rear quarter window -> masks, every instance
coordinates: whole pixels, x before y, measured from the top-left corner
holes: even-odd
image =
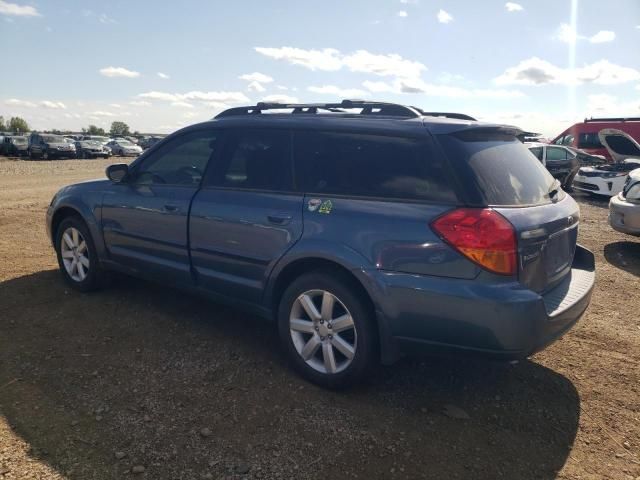
[[[512,133],[504,133],[497,129],[476,128],[452,134],[437,135],[438,140],[443,147],[466,193],[469,203],[485,206],[526,206],[550,203],[549,191],[555,181],[546,169]]]
[[[415,200],[449,203],[456,203],[456,197],[446,173],[441,155],[436,155],[429,146],[426,139],[341,132],[319,131],[296,131],[294,135],[294,171],[298,189],[308,193]]]

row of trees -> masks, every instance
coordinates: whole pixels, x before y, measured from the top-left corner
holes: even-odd
[[[0,116],[0,131],[26,132],[30,131],[28,124],[25,120],[20,117],[11,117],[6,123],[3,116]]]
[[[5,121],[4,117],[0,115],[0,132],[4,131],[19,132],[23,133],[30,131],[28,123],[20,117],[12,117],[7,121]],[[124,122],[120,121],[113,121],[108,134],[112,136],[122,136],[131,135],[130,127]],[[82,132],[91,135],[99,135],[104,136],[108,133],[102,128],[94,125],[90,125],[86,128],[82,128]],[[64,132],[56,130],[52,130],[53,133],[64,133]],[[138,134],[137,130],[134,134],[134,135]]]

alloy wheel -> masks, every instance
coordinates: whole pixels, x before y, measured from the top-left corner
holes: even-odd
[[[301,294],[294,302],[290,312],[289,321],[290,335],[296,350],[308,366],[319,372],[327,374],[336,374],[346,369],[352,362],[355,356],[357,343],[357,334],[354,320],[346,306],[333,294],[324,290],[310,290]]]
[[[60,248],[62,260],[67,273],[75,282],[81,282],[85,280],[89,272],[90,263],[87,243],[79,230],[73,227],[68,227],[62,235]]]

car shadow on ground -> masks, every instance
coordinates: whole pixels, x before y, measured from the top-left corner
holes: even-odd
[[[628,272],[636,276],[640,276],[640,241],[620,241],[605,245],[604,250],[604,254],[605,258],[609,263],[618,268]]]
[[[0,411],[16,434],[30,444],[30,456],[47,463],[70,479],[123,477],[134,465],[144,465],[146,472],[134,478],[219,478],[223,476],[258,478],[458,478],[553,479],[568,458],[577,431],[580,407],[579,395],[570,380],[530,360],[513,365],[461,358],[428,358],[403,360],[391,367],[379,367],[368,383],[343,392],[326,391],[304,382],[289,371],[277,347],[277,338],[271,325],[247,314],[146,282],[120,276],[108,290],[82,295],[67,288],[56,271],[45,271],[0,283]]]

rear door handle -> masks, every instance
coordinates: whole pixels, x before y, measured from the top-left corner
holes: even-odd
[[[267,216],[268,221],[271,223],[279,225],[284,225],[288,224],[291,220],[293,216],[286,214],[273,214]]]

